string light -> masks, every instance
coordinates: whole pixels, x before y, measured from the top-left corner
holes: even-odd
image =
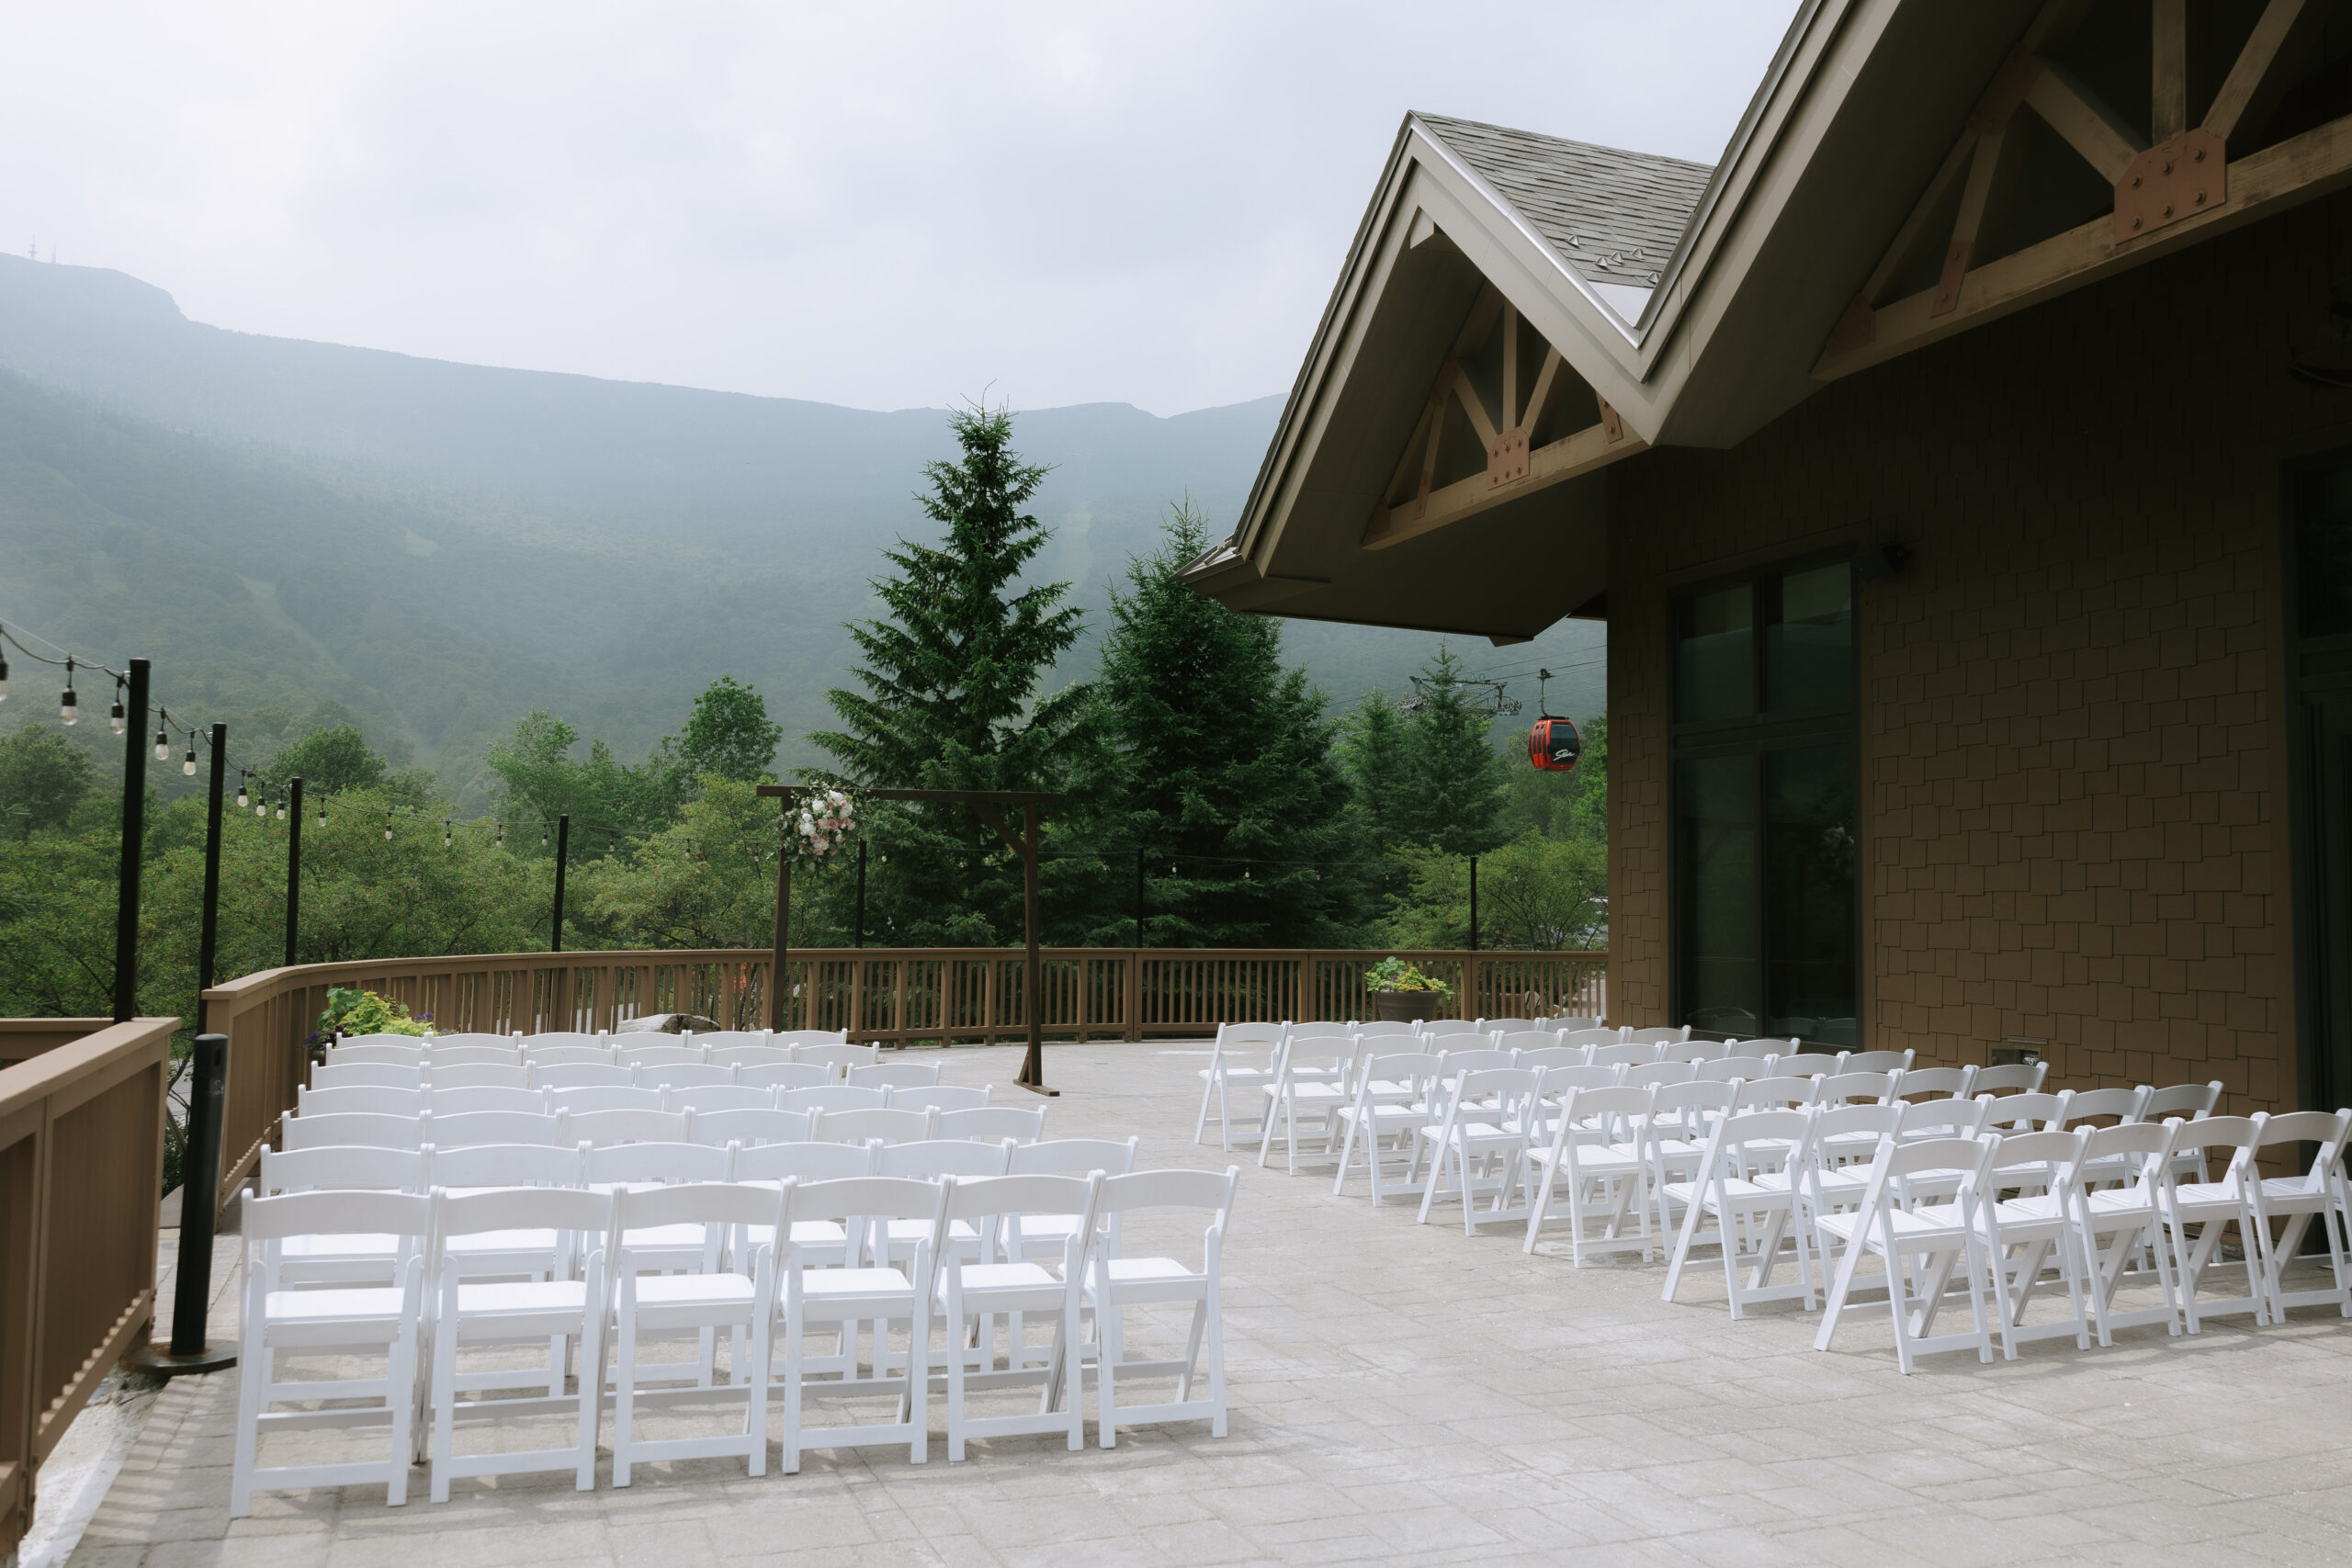
[[[77,723],[76,703],[77,699],[73,684],[74,660],[69,656],[65,662],[65,685],[61,697],[61,724],[71,728]]]
[[[184,775],[193,775],[197,771],[198,761],[193,732],[191,732],[187,747],[183,760],[182,770]]]
[[[386,815],[383,829],[383,838],[386,842],[390,842],[393,837],[392,819],[391,814],[389,810]]]
[[[503,849],[504,845],[504,837],[503,820],[496,824],[496,846]]]
[[[541,848],[548,847],[548,839],[545,822],[543,820],[541,838]]]
[[[269,803],[266,795],[256,799],[253,808],[257,818],[266,819],[269,812]]]
[[[240,769],[240,782],[235,799],[236,807],[241,810],[249,807],[249,776],[244,770]]]
[[[327,826],[327,812],[322,803],[319,807],[317,814],[316,824],[321,829]]]
[[[444,845],[445,849],[452,847],[451,823],[445,818]]]
[[[0,702],[5,702],[6,698],[6,683],[8,668],[5,654],[5,649],[0,649]]]
[[[167,721],[167,710],[158,707],[158,727],[154,743],[154,757],[157,761],[167,761],[169,754],[169,738],[164,726]]]
[[[119,736],[123,733],[125,727],[125,711],[123,704],[124,683],[121,678],[118,677],[115,695],[109,715],[111,732]]]
[[[277,819],[282,820],[286,819],[286,805],[284,796],[282,793],[276,801],[275,813]]]

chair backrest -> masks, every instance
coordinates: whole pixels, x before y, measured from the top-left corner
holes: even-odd
[[[1660,1043],[1689,1041],[1692,1027],[1687,1024],[1679,1027],[1658,1026],[1634,1029],[1626,1037],[1628,1043]]]
[[[434,1037],[397,1032],[375,1032],[343,1036],[338,1043],[342,1048],[377,1046],[389,1046],[421,1050],[431,1049],[435,1042]]]
[[[1439,1052],[1443,1059],[1443,1073],[1450,1077],[1467,1073],[1481,1073],[1510,1068],[1514,1066],[1510,1052],[1484,1048],[1468,1048]]]
[[[1814,1103],[1817,1081],[1810,1077],[1775,1077],[1742,1081],[1738,1086],[1734,1103],[1734,1112],[1775,1107],[1808,1106]]]
[[[707,1227],[778,1226],[785,1195],[775,1188],[718,1179],[675,1182],[659,1187],[636,1187],[616,1191],[612,1230],[620,1239],[620,1270],[628,1278],[628,1236],[635,1232],[665,1232],[672,1226],[700,1224]],[[663,1235],[660,1243],[666,1250],[675,1244]]]
[[[2352,1110],[2340,1110],[2333,1112],[2310,1111],[2270,1114],[2263,1119],[2256,1147],[2307,1143],[2318,1145],[2315,1156],[2302,1181],[2307,1190],[2325,1191],[2352,1129]]]
[[[421,1147],[425,1119],[417,1115],[347,1112],[332,1114],[286,1117],[281,1122],[279,1146],[290,1150],[339,1145],[412,1150]]]
[[[1727,1055],[1731,1047],[1726,1041],[1691,1040],[1664,1042],[1658,1048],[1658,1061],[1706,1062]]]
[[[733,1044],[710,1047],[707,1059],[713,1064],[739,1067],[773,1066],[789,1064],[793,1057],[789,1047],[763,1044]]]
[[[424,1080],[422,1065],[362,1062],[322,1065],[312,1068],[310,1087],[314,1089],[356,1087],[421,1089]]]
[[[794,1090],[829,1086],[835,1082],[835,1069],[825,1064],[784,1061],[768,1063],[747,1063],[737,1066],[737,1083],[751,1087]]]
[[[616,1046],[616,1057],[619,1064],[639,1069],[657,1066],[707,1066],[707,1058],[700,1048],[680,1043],[675,1036],[652,1036],[651,1040],[659,1043],[633,1043],[625,1042]]]
[[[813,1112],[763,1108],[696,1111],[690,1119],[690,1134],[693,1142],[716,1145],[735,1143],[748,1147],[765,1144],[808,1141]]]
[[[847,1043],[847,1031],[798,1030],[771,1032],[767,1039],[770,1044],[796,1050],[803,1046],[827,1044],[839,1044]]]
[[[1995,1135],[1988,1140],[1993,1151],[1987,1166],[1996,1187],[2018,1185],[2017,1181],[2000,1181],[2001,1173],[2021,1174],[2030,1181],[2047,1180],[2053,1189],[2071,1179],[2082,1158],[2088,1129],[2074,1129]]]
[[[1623,1069],[1623,1076],[1621,1081],[1624,1086],[1637,1088],[1690,1082],[1695,1080],[1697,1063],[1685,1061],[1663,1061],[1628,1066]]]
[[[1720,1080],[1743,1079],[1751,1080],[1763,1078],[1771,1073],[1771,1064],[1762,1057],[1748,1055],[1727,1055],[1697,1063],[1698,1075],[1701,1078]]]
[[[2151,1090],[2143,1087],[2112,1088],[2074,1092],[2065,1111],[2064,1123],[2069,1125],[2096,1117],[2111,1117],[2120,1122],[2136,1122],[2143,1119]]]
[[[688,1111],[698,1114],[708,1111],[775,1109],[777,1090],[728,1083],[683,1087],[673,1087],[662,1091],[662,1108],[671,1111]]]
[[[365,1065],[418,1066],[425,1061],[426,1053],[422,1042],[406,1045],[391,1044],[344,1045],[330,1047],[324,1057],[325,1066],[335,1066]]]
[[[1801,1052],[1772,1057],[1772,1070],[1775,1076],[1809,1077],[1841,1074],[1845,1070],[1842,1055]]]
[[[933,1138],[934,1112],[927,1111],[880,1109],[858,1109],[819,1112],[813,1119],[810,1136],[813,1140],[831,1142],[878,1140],[888,1143],[922,1141]]]
[[[782,1091],[777,1101],[781,1109],[818,1111],[830,1112],[859,1109],[881,1109],[887,1104],[887,1091],[881,1089],[842,1084],[828,1085]]]
[[[1042,1139],[1046,1113],[1046,1106],[979,1106],[958,1109],[938,1108],[933,1136],[939,1138],[977,1138],[994,1142],[1011,1138],[1021,1144],[1033,1144]]]
[[[1537,1021],[1527,1018],[1487,1018],[1476,1021],[1476,1028],[1482,1032],[1507,1034],[1527,1032],[1556,1033],[1555,1030],[1539,1030]],[[1500,1043],[1508,1048],[1511,1043],[1507,1041]]]
[[[1476,1035],[1482,1045],[1490,1043],[1486,1032],[1477,1027],[1475,1021],[1464,1019],[1435,1019],[1422,1021],[1420,1031],[1423,1039],[1432,1049],[1446,1049],[1444,1042],[1448,1037],[1458,1035]]]
[[[341,1145],[279,1151],[264,1145],[260,1151],[255,1190],[265,1197],[281,1192],[311,1190],[377,1190],[423,1193],[429,1188],[426,1159],[422,1151]]]
[[[2127,1181],[2143,1190],[2160,1181],[2164,1166],[2175,1145],[2174,1129],[2168,1122],[2145,1121],[2080,1129],[2086,1139],[2081,1166],[2087,1167],[2098,1161],[2136,1163],[2137,1168]]]
[[[936,1224],[945,1200],[945,1185],[913,1179],[868,1176],[797,1182],[786,1196],[785,1214],[787,1224],[826,1221],[843,1222],[861,1220],[925,1220]]]
[[[560,1046],[542,1049],[526,1050],[525,1066],[534,1068],[579,1065],[613,1065],[616,1054],[608,1049],[592,1046]]]
[[[1176,1208],[1215,1211],[1214,1227],[1221,1232],[1238,1184],[1239,1167],[1231,1165],[1222,1174],[1204,1170],[1155,1169],[1106,1177],[1097,1201],[1097,1214],[1121,1214],[1144,1209]]]
[[[666,1089],[732,1085],[735,1081],[733,1067],[697,1062],[677,1062],[638,1066],[634,1068],[638,1086]]]
[[[571,1062],[546,1066],[535,1066],[530,1069],[531,1080],[537,1087],[560,1089],[585,1088],[635,1088],[634,1073],[629,1067],[612,1063]]]
[[[323,1235],[389,1235],[421,1241],[432,1233],[435,1202],[429,1195],[380,1191],[317,1190],[249,1199],[241,1203],[241,1230],[248,1245],[296,1236]]]
[[[831,1180],[871,1175],[873,1150],[868,1145],[820,1143],[798,1141],[740,1146],[735,1152],[732,1179],[738,1181]]]
[[[1328,1054],[1335,1049],[1344,1051],[1349,1043],[1360,1034],[1362,1026],[1353,1023],[1335,1021],[1312,1021],[1288,1024],[1285,1039],[1289,1045],[1307,1044],[1319,1054]]]
[[[1587,1066],[1588,1048],[1564,1045],[1546,1045],[1532,1048],[1516,1049],[1515,1065],[1544,1070]],[[1528,1035],[1506,1035],[1507,1042],[1532,1038]]]
[[[2000,1098],[1987,1109],[1986,1130],[2004,1133],[2041,1130],[2036,1126],[2057,1128],[2064,1124],[2073,1095],[2071,1091],[2062,1089],[2053,1093],[2024,1092]],[[1981,1094],[1976,1097],[1981,1103],[1994,1097]]]
[[[2038,1059],[2029,1062],[1980,1067],[1976,1069],[1971,1090],[1973,1094],[1991,1093],[2040,1092],[2048,1072],[2048,1062]]]
[[[437,1116],[492,1111],[547,1113],[550,1109],[546,1093],[538,1089],[497,1086],[444,1087],[436,1082],[424,1095],[424,1109]]]
[[[590,1147],[584,1159],[584,1179],[590,1183],[688,1182],[725,1181],[730,1179],[736,1150],[700,1144],[642,1142]]]
[[[1877,1072],[1909,1071],[1917,1052],[1908,1048],[1901,1050],[1881,1050],[1844,1053],[1844,1072],[1873,1071]]]
[[[588,1253],[600,1252],[611,1234],[615,1205],[614,1195],[572,1187],[529,1186],[442,1196],[436,1219],[442,1237],[519,1231],[553,1231]],[[457,1275],[466,1265],[463,1253],[444,1253],[449,1275]]]
[[[1353,1026],[1358,1038],[1374,1041],[1413,1041],[1419,1039],[1420,1031],[1418,1024],[1409,1021],[1374,1021],[1359,1022]]]
[[[1532,1029],[1501,1031],[1495,1043],[1496,1048],[1515,1052],[1521,1065],[1556,1066],[1581,1060],[1582,1053],[1576,1048],[1562,1045],[1555,1032]],[[1557,1059],[1531,1065],[1527,1058],[1534,1052],[1554,1053]]]
[[[567,1117],[562,1113],[540,1113],[508,1111],[475,1111],[446,1116],[427,1115],[422,1122],[428,1130],[423,1140],[442,1148],[488,1143],[563,1145],[574,1142],[577,1135],[567,1133]],[[631,1114],[624,1111],[590,1114]]]
[[[1561,1032],[1560,1044],[1601,1047],[1623,1043],[1623,1031],[1598,1026],[1579,1028],[1566,1028]]]
[[[763,1049],[777,1049],[772,1044],[768,1031],[738,1031],[721,1030],[707,1032],[688,1032],[681,1035],[682,1042],[711,1055],[709,1059],[717,1059],[715,1054],[719,1051],[749,1048]]]
[[[1895,1092],[1897,1098],[1908,1101],[1931,1094],[1939,1094],[1952,1098],[1970,1098],[1970,1089],[1975,1069],[1964,1067],[1905,1068],[1896,1084]]]
[[[1983,1131],[1993,1105],[1998,1102],[1989,1100],[1951,1098],[1903,1101],[1903,1113],[1897,1127],[1897,1137],[1911,1140],[1930,1136],[1975,1137]]]
[[[526,1052],[554,1048],[586,1048],[607,1049],[614,1043],[614,1037],[602,1032],[552,1031],[533,1034],[522,1035],[517,1043]]]
[[[1894,1071],[1882,1069],[1851,1071],[1823,1076],[1815,1097],[1816,1103],[1826,1105],[1843,1104],[1860,1100],[1884,1102],[1894,1098],[1895,1080]]]
[[[1743,1110],[1736,1108],[1717,1121],[1710,1146],[1709,1174],[1714,1170],[1717,1160],[1728,1156],[1740,1168],[1754,1165],[1779,1166],[1792,1160],[1805,1147],[1815,1112],[1808,1108],[1773,1108]]]
[[[429,1051],[429,1061],[436,1073],[443,1069],[461,1066],[484,1066],[521,1067],[524,1064],[523,1053],[511,1046],[436,1046]]]
[[[622,1110],[660,1111],[663,1109],[663,1093],[661,1089],[617,1086],[594,1086],[553,1089],[547,1091],[551,1108],[571,1113]]]
[[[1908,1143],[1898,1141],[1882,1142],[1872,1162],[1866,1206],[1880,1200],[1891,1184],[1899,1184],[1921,1173],[1959,1173],[1961,1180],[1954,1201],[1968,1203],[1983,1190],[1986,1165],[1993,1156],[1994,1139],[1929,1138]]]
[[[2143,1109],[2143,1118],[2152,1120],[2180,1115],[2191,1120],[2211,1116],[2217,1105],[2223,1088],[2222,1080],[2211,1080],[2203,1084],[2184,1084],[2157,1088],[2141,1087],[2148,1089],[2148,1098]]]
[[[888,1089],[886,1105],[897,1109],[931,1109],[942,1111],[983,1109],[989,1105],[991,1086],[933,1085],[925,1087],[892,1087]]]
[[[1419,1039],[1422,1050],[1442,1054],[1449,1053],[1489,1052],[1495,1049],[1492,1036],[1469,1030],[1465,1028],[1441,1033],[1426,1029]]]
[[[1573,1140],[1575,1125],[1599,1126],[1603,1135],[1613,1140],[1629,1131],[1624,1119],[1648,1116],[1653,1107],[1656,1091],[1653,1088],[1634,1089],[1620,1085],[1604,1088],[1572,1089],[1561,1102],[1561,1121],[1554,1134],[1563,1142]]]
[[[1008,1166],[1006,1145],[976,1141],[928,1139],[879,1145],[875,1149],[872,1174],[888,1177],[910,1177],[933,1180],[946,1177],[993,1177],[1004,1174]]]
[[[355,1113],[417,1116],[426,1108],[426,1093],[420,1088],[388,1088],[369,1086],[298,1089],[297,1114],[306,1116]]]
[[[445,1066],[435,1057],[427,1067],[426,1081],[434,1089],[484,1087],[534,1088],[529,1069],[520,1065],[477,1063]]]
[[[1713,1080],[1693,1079],[1687,1082],[1659,1085],[1654,1089],[1650,1113],[1654,1125],[1669,1122],[1686,1129],[1701,1124],[1703,1120],[1729,1113],[1735,1092],[1730,1083]]]
[[[2225,1148],[2233,1151],[2233,1172],[2240,1160],[2249,1156],[2259,1142],[2265,1119],[2257,1116],[2210,1116],[2196,1121],[2172,1121],[2174,1153]]]
[[[1548,1096],[1562,1094],[1572,1089],[1589,1089],[1620,1086],[1630,1072],[1637,1070],[1622,1066],[1595,1066],[1571,1064],[1567,1066],[1544,1068],[1544,1093]]]
[[[1079,1238],[1091,1236],[1101,1179],[1093,1176],[1024,1173],[970,1178],[956,1176],[947,1182],[943,1219],[970,1223],[1008,1216],[1072,1214],[1078,1219],[1065,1247],[1085,1246]]]
[[[459,1031],[435,1034],[429,1037],[435,1045],[496,1045],[520,1049],[524,1037],[517,1032],[500,1033],[496,1032]]]
[[[936,1062],[888,1061],[851,1067],[846,1080],[853,1085],[889,1089],[932,1087],[939,1082],[941,1065]]]
[[[1659,1043],[1652,1042],[1633,1042],[1596,1046],[1592,1051],[1591,1064],[1595,1066],[1645,1066],[1658,1061]]]
[[[586,1154],[581,1145],[486,1144],[456,1148],[431,1147],[426,1154],[430,1183],[436,1188],[456,1189],[519,1186],[578,1186],[585,1179]]]
[[[628,1143],[684,1143],[689,1140],[689,1118],[685,1112],[662,1110],[627,1109],[581,1112],[567,1119],[571,1139],[602,1146]]]
[[[875,1064],[878,1055],[878,1045],[855,1046],[842,1042],[795,1045],[794,1059],[797,1062],[820,1064],[842,1070]]]
[[[1898,1134],[1905,1108],[1899,1104],[1879,1103],[1849,1103],[1825,1106],[1818,1110],[1811,1122],[1809,1154],[1817,1160],[1836,1156],[1838,1148],[1827,1140],[1869,1134],[1882,1139]]]
[[[1450,1102],[1449,1117],[1466,1108],[1480,1107],[1491,1100],[1505,1115],[1517,1114],[1518,1109],[1537,1093],[1544,1076],[1543,1070],[1506,1065],[1462,1071],[1453,1077],[1453,1090]],[[1495,1112],[1481,1108],[1475,1113],[1480,1120]]]
[[[1009,1174],[1078,1173],[1099,1169],[1110,1175],[1121,1175],[1132,1170],[1140,1138],[1132,1135],[1125,1140],[1081,1138],[1050,1140],[1012,1147],[1008,1153]]]

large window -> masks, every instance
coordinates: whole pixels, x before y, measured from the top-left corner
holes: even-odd
[[[1797,1036],[1831,1044],[1859,1044],[1857,789],[1852,570],[1844,559],[1792,567],[1689,592],[1676,605],[1674,750],[1676,997],[1681,1021],[1702,1029],[1745,1036]]]

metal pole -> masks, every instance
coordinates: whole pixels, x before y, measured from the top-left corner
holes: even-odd
[[[1023,807],[1023,826],[1021,845],[1023,864],[1026,953],[1024,997],[1028,1017],[1028,1048],[1017,1083],[1042,1094],[1055,1093],[1045,1087],[1042,1066],[1042,1023],[1044,1010],[1041,955],[1039,947],[1038,808],[1034,803]]]
[[[556,861],[550,944],[550,953],[561,953],[568,860],[569,814],[559,814]]]
[[[218,1212],[225,1089],[226,1036],[199,1032],[193,1044],[187,1132],[183,1156],[180,1224],[176,1259],[172,1332],[167,1351],[151,1345],[130,1359],[139,1371],[165,1377],[218,1371],[236,1364],[234,1344],[208,1347],[207,1335]]]
[[[1469,858],[1469,950],[1474,953],[1479,950],[1479,931],[1477,885],[1477,857],[1474,855]]]
[[[209,786],[203,897],[201,908],[196,1028],[200,1035],[208,1024],[208,1008],[202,994],[215,984],[218,912],[225,777],[225,723],[211,726]]]
[[[120,825],[121,829],[113,1004],[113,1021],[126,1021],[136,1016],[139,918],[142,860],[147,737],[144,728],[150,684],[150,662],[141,658],[129,660],[127,736]]]
[[[300,884],[302,814],[302,781],[299,776],[290,780],[288,802],[290,810],[288,860],[284,964],[290,968],[296,964],[299,929]]]
[[[769,984],[769,1027],[772,1032],[786,1030],[787,1018],[786,973],[787,968],[788,926],[792,857],[791,795],[784,796],[780,829],[779,854]]]
[[[1145,851],[1140,845],[1136,851],[1135,897],[1135,944],[1139,950],[1145,943],[1146,884]]]
[[[854,946],[863,948],[865,929],[865,901],[867,865],[867,844],[862,838],[859,843],[855,893]]]

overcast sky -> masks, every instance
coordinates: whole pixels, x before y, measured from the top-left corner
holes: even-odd
[[[8,44],[0,56],[0,245],[131,273],[170,290],[191,318],[222,326],[469,361],[891,408],[938,405],[992,388],[1020,407],[1125,400],[1163,414],[1286,391],[1404,112],[1414,107],[1713,163],[1794,12],[1795,0],[1555,0],[1534,3],[775,5],[272,4],[141,6],[5,0]]]

